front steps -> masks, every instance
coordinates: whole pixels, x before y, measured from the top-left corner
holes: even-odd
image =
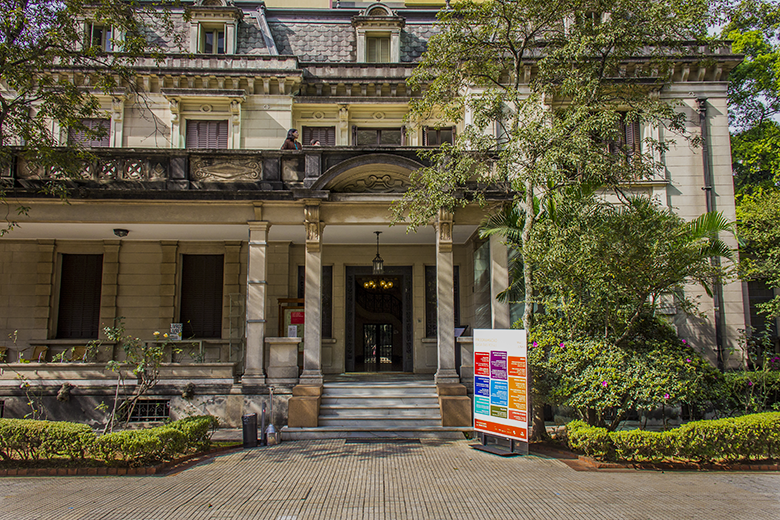
[[[286,440],[337,438],[441,438],[463,439],[463,433],[471,431],[471,427],[443,427],[437,389],[432,380],[400,379],[394,381],[366,380],[328,382],[324,383],[317,428],[296,428],[286,427],[282,429],[282,437]]]

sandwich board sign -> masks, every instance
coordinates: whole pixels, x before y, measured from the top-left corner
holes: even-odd
[[[527,336],[525,330],[491,329],[475,329],[473,335],[474,369],[474,430],[484,434],[506,438],[512,441],[528,442],[528,402]]]

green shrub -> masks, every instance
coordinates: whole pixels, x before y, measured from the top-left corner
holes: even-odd
[[[724,398],[723,408],[727,411],[739,413],[756,413],[780,407],[780,371],[764,369],[766,370],[729,372],[724,374],[724,380],[723,384]]]
[[[610,439],[609,433],[605,428],[601,428],[590,426],[582,421],[576,420],[571,422],[567,426],[567,431],[570,447],[575,450],[584,452],[587,455],[602,459],[608,459],[612,456],[614,449]]]
[[[714,462],[780,459],[780,412],[771,412],[733,418],[692,422],[666,432],[651,432],[642,430],[610,432],[603,428],[591,427],[581,421],[571,421],[567,427],[570,448],[596,458],[635,461],[683,460],[710,463]]]
[[[186,436],[178,429],[167,426],[137,430],[127,430],[110,433],[98,438],[95,447],[96,453],[107,461],[120,460],[134,466],[138,466],[160,462],[172,459],[175,455],[185,452],[187,447]]]
[[[210,415],[204,416],[191,416],[171,423],[167,426],[177,429],[185,434],[187,450],[203,451],[209,449],[212,435],[219,425],[218,419]]]
[[[0,419],[0,455],[5,459],[18,458],[24,460],[36,460],[40,458],[65,457],[72,459],[83,459],[91,449],[95,441],[95,436],[89,426],[75,423],[32,420],[24,419]]]

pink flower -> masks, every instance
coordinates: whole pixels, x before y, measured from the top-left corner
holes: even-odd
[[[538,347],[538,344],[535,340],[532,344],[532,347]]]
[[[687,340],[686,339],[682,339],[682,343],[685,344],[687,344]]]
[[[754,383],[752,381],[748,381],[748,386],[753,386]]]
[[[666,393],[664,395],[664,399],[668,399],[667,400],[670,398],[670,394]]]
[[[608,382],[607,381],[603,381],[602,380],[601,385],[606,388],[608,386]]]
[[[688,363],[692,362],[692,359],[690,358],[686,358],[686,363]]]
[[[565,345],[562,341],[559,345],[562,349],[565,349]]]

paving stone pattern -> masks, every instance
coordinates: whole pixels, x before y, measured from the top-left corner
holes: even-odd
[[[301,441],[237,452],[215,458],[187,470],[165,476],[123,477],[8,477],[0,479],[0,517],[4,519],[157,520],[242,519],[297,520],[310,519],[464,519],[566,518],[587,519],[780,519],[780,475],[773,473],[606,471],[577,472],[559,460],[537,456],[503,458],[470,449],[468,441],[422,440],[418,443],[346,444],[344,440]]]

